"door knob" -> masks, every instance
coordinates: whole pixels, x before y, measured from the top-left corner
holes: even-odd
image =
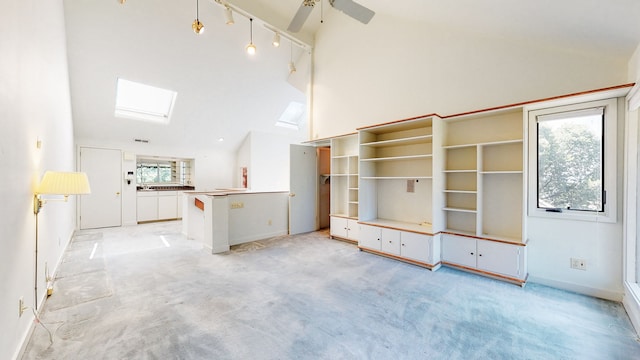
[[[120,192],[116,192],[116,195],[120,195]]]
[[[297,195],[294,193],[290,193],[289,195],[290,197],[294,197]]]

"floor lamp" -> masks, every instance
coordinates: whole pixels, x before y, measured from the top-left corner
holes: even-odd
[[[86,173],[78,172],[60,172],[46,171],[34,195],[35,232],[35,285],[34,290],[35,292],[34,303],[36,311],[38,307],[38,215],[44,204],[50,201],[67,201],[69,195],[89,194],[91,192],[89,182]],[[42,195],[63,195],[63,198],[43,199]]]

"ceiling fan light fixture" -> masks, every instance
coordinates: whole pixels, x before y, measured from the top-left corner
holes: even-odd
[[[275,32],[274,35],[272,42],[272,45],[275,47],[279,47],[280,45],[280,34],[277,32]]]
[[[233,12],[230,7],[226,6],[225,7],[225,23],[228,25],[233,25],[235,22],[233,16]]]
[[[303,0],[303,5],[306,6],[311,7],[315,6],[316,0]]]

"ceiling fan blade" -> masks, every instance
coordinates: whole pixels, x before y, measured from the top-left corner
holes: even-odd
[[[306,6],[303,2],[300,6],[297,12],[288,27],[287,30],[295,33],[299,32],[302,27],[312,11],[314,7],[312,6]]]
[[[347,15],[364,24],[368,24],[375,14],[375,12],[351,0],[329,0],[331,6]]]

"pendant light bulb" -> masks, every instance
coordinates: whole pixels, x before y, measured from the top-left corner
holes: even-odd
[[[256,46],[252,43],[251,43],[247,45],[246,50],[249,55],[254,55],[256,52]]]
[[[201,22],[197,19],[196,18],[192,24],[192,28],[193,30],[196,34],[200,34],[204,32],[204,26],[202,22]]]
[[[256,46],[253,44],[252,39],[252,28],[253,18],[250,18],[250,43],[246,46],[246,50],[249,55],[254,55],[256,52]]]
[[[225,7],[225,17],[226,21],[224,22],[228,25],[231,25],[235,23],[233,16],[233,13],[230,7],[226,6]]]
[[[280,45],[280,34],[277,32],[275,32],[274,35],[272,42],[272,45],[275,47],[279,47]]]
[[[199,1],[197,0],[196,17],[197,18],[193,21],[192,26],[193,31],[197,34],[202,34],[200,33],[204,32],[204,27],[203,23],[199,21]]]

